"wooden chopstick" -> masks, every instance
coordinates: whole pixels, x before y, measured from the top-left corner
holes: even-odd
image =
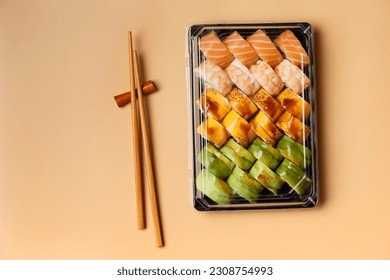
[[[130,30],[128,33],[128,49],[129,61],[130,83],[130,88],[132,103],[132,124],[133,146],[134,166],[134,170],[136,193],[137,216],[138,224],[138,229],[144,229],[145,227],[144,200],[143,196],[142,175],[141,170],[140,151],[139,144],[138,121],[137,108],[136,95],[135,74],[134,67],[133,46],[132,33]],[[142,87],[138,85],[138,89],[141,89]],[[142,96],[142,94],[139,95]]]
[[[163,241],[157,198],[156,187],[155,185],[153,168],[151,152],[151,147],[149,134],[146,116],[146,112],[142,93],[138,90],[137,95],[139,103],[141,125],[143,145],[146,164],[147,173],[150,199],[155,235],[156,247],[163,247]],[[140,75],[140,70],[137,52],[134,50],[134,57],[135,75],[137,88],[141,88]]]

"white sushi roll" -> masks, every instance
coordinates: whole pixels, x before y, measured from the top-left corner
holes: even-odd
[[[224,96],[225,96],[232,90],[233,84],[232,80],[229,77],[224,70],[223,70],[218,66],[209,60],[205,60],[195,71],[205,82],[208,86],[212,88]]]
[[[259,60],[256,64],[251,66],[249,70],[257,80],[260,84],[270,95],[274,96],[278,95],[283,88],[284,88],[284,84],[278,76],[274,71],[270,65],[263,61]]]
[[[228,75],[235,85],[243,92],[248,96],[252,95],[259,90],[261,86],[254,76],[251,73],[248,68],[243,65],[238,59],[235,59],[225,70]]]
[[[285,84],[288,88],[295,92],[295,93],[300,94],[304,91],[303,90],[310,86],[310,81],[308,77],[304,74],[300,68],[293,64],[289,61],[289,60],[285,59],[277,66],[276,65],[275,71],[276,73]]]

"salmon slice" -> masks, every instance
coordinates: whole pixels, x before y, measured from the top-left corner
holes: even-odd
[[[291,30],[287,30],[282,33],[274,40],[274,44],[283,52],[287,59],[291,61],[295,65],[301,68],[310,64],[310,59],[306,51],[302,46],[300,42]]]
[[[246,39],[257,53],[261,59],[267,63],[273,68],[275,68],[283,59],[283,57],[269,37],[265,34],[265,32],[260,29],[251,35]]]
[[[283,83],[278,76],[274,71],[270,65],[263,61],[259,60],[256,64],[251,66],[249,70],[257,80],[260,84],[270,95],[274,96],[278,95],[280,91],[284,88],[284,84]]]
[[[195,71],[206,83],[208,85],[215,90],[224,96],[226,96],[231,90],[233,86],[233,82],[232,81],[224,70],[223,70],[218,66],[209,60],[205,60]]]
[[[206,58],[214,63],[223,69],[225,68],[233,61],[234,57],[224,44],[220,40],[215,32],[216,31],[212,31],[205,36],[201,38],[199,45],[202,52],[206,57]]]
[[[227,37],[222,41],[233,55],[237,59],[244,65],[247,67],[249,67],[255,63],[259,58],[256,52],[255,51],[247,41],[236,31],[235,31]]]
[[[308,77],[302,72],[302,70],[288,60],[284,59],[275,69],[275,72],[285,84],[285,85],[293,91],[298,94],[301,94],[304,89],[310,86],[310,81]]]
[[[237,59],[235,59],[225,70],[225,71],[229,76],[235,85],[242,91],[247,95],[250,96],[254,94],[260,87],[259,83],[247,68]]]

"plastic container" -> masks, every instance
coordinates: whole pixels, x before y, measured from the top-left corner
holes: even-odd
[[[310,208],[318,204],[318,188],[315,70],[313,32],[311,25],[305,22],[287,23],[207,24],[192,25],[188,28],[187,39],[188,57],[188,88],[190,112],[190,139],[191,143],[190,160],[190,185],[192,194],[193,206],[200,211],[263,209]],[[253,34],[260,29],[275,45],[283,60],[272,61],[265,54],[265,45],[259,45]],[[297,46],[291,46],[295,41],[289,37],[292,33],[306,52],[310,61],[300,54],[297,62],[294,52],[302,52]],[[222,54],[209,52],[216,49],[223,50]],[[276,79],[271,85],[267,78]],[[259,56],[253,60],[253,51]],[[250,55],[244,54],[246,47]],[[258,61],[266,60],[267,64]],[[237,42],[243,49],[237,47]]]

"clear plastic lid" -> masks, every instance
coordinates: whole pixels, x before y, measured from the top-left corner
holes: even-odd
[[[191,115],[191,175],[190,182],[194,207],[201,211],[251,209],[296,208],[307,208],[315,206],[318,201],[317,140],[316,124],[315,83],[315,68],[313,42],[313,30],[310,24],[304,22],[296,23],[215,24],[192,25],[188,30],[188,78],[189,100]]]

